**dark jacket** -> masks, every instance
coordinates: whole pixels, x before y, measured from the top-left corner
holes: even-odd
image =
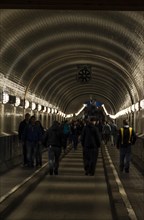
[[[90,148],[99,148],[100,146],[100,138],[99,133],[97,127],[96,127],[92,124],[88,124],[83,128],[81,136],[81,143],[83,147]]]
[[[136,142],[136,138],[137,138],[133,128],[132,129],[132,133],[130,138],[130,132],[129,128],[131,128],[127,125],[128,126],[124,126],[123,129],[123,136],[122,133],[121,129],[119,130],[118,135],[117,144],[117,148],[121,148],[120,147],[124,148],[135,143]]]
[[[22,140],[23,138],[25,129],[28,124],[28,123],[25,118],[24,120],[20,122],[18,130],[18,134],[19,140]]]
[[[49,148],[50,145],[54,147],[62,147],[63,134],[61,129],[58,124],[53,124],[46,132],[45,136],[46,140],[45,139],[46,146],[48,146]]]
[[[34,124],[33,126],[30,122],[25,128],[24,133],[22,137],[23,141],[37,142],[41,141],[42,136],[42,132],[39,126],[38,126]]]

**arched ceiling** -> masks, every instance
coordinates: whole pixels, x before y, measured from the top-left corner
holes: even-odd
[[[109,112],[113,113],[125,108],[138,101],[144,97],[144,11],[118,11],[58,10],[0,9],[0,32],[1,36],[0,53],[0,71],[9,79],[25,87],[26,91],[30,91],[54,105],[59,107],[63,112],[68,113],[77,112],[85,101],[92,97],[105,104]],[[91,80],[87,83],[82,83],[77,80],[78,68],[79,64],[90,65],[91,69]]]

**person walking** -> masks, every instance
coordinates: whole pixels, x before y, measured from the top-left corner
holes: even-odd
[[[108,122],[106,121],[105,120],[102,132],[104,143],[107,144],[110,139],[111,129],[111,128]]]
[[[110,125],[111,129],[111,146],[116,146],[117,134],[117,126],[114,122],[113,120]]]
[[[39,167],[40,166],[41,168],[42,164],[42,144],[40,141],[36,146],[35,159],[36,157],[36,167]],[[40,120],[36,120],[35,124],[39,127],[41,133],[42,139],[44,135],[44,129],[42,125]]]
[[[67,141],[71,132],[70,130],[70,126],[67,120],[65,120],[61,127],[61,128],[63,132],[63,147],[64,153],[66,153],[67,145]]]
[[[45,141],[48,148],[48,153],[49,171],[50,175],[54,175],[52,174],[58,175],[59,164],[59,160],[61,153],[62,149],[63,133],[59,124],[57,121],[54,121],[52,125],[46,132],[46,137],[45,135],[46,140]]]
[[[97,161],[98,155],[98,149],[100,146],[100,138],[98,130],[96,126],[95,127],[96,119],[93,117],[92,117],[89,122],[87,122],[82,131],[81,138],[81,143],[83,147],[83,157],[84,165],[85,175],[88,175],[93,176],[95,173],[95,169]]]
[[[78,125],[77,121],[73,121],[71,124],[71,130],[70,128],[71,131],[72,143],[74,151],[77,150],[78,141],[79,133]]]
[[[27,125],[24,131],[23,140],[25,140],[26,141],[27,151],[28,167],[34,167],[34,165],[38,165],[36,163],[36,152],[39,144],[41,144],[42,133],[40,127],[35,123],[36,119],[35,116],[31,116],[29,124]]]
[[[121,172],[122,172],[124,169],[126,173],[129,173],[130,164],[131,156],[131,147],[136,141],[136,134],[133,128],[129,126],[128,120],[126,119],[124,120],[123,121],[123,127],[121,128],[120,129],[118,134],[117,147],[120,151],[120,163],[119,168]]]
[[[23,137],[26,126],[29,124],[30,114],[28,113],[25,114],[25,118],[24,120],[20,122],[18,130],[18,135],[20,144],[22,145],[22,150],[23,160],[22,164],[23,162],[22,166],[24,167],[28,165],[27,153],[26,140],[23,140]]]

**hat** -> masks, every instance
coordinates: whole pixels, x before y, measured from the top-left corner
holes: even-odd
[[[124,125],[128,125],[129,123],[128,124],[128,119],[124,119],[123,122]]]

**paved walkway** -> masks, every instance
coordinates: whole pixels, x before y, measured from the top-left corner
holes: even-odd
[[[85,176],[84,174],[82,156],[82,151],[80,147],[76,152],[71,151],[61,162],[58,176],[51,176],[47,175],[43,181],[36,187],[32,193],[27,196],[19,206],[10,215],[6,220],[25,220],[29,219],[34,220],[73,220],[112,220],[111,209],[108,195],[103,166],[101,155],[99,155],[95,176]]]

